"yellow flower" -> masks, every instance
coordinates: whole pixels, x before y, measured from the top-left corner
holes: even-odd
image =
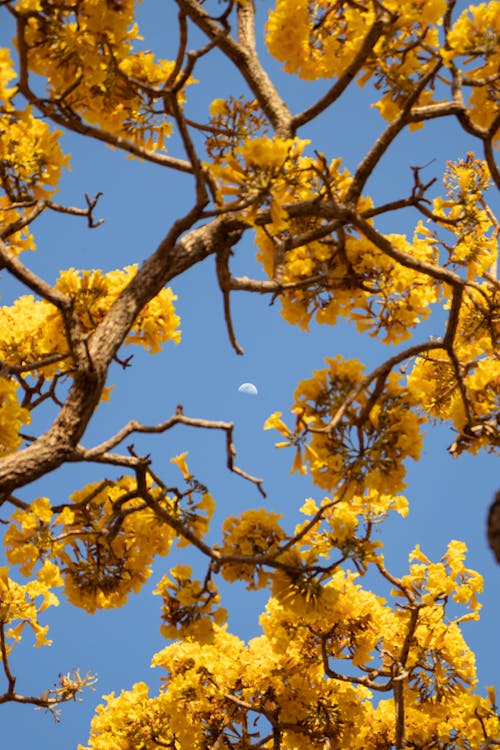
[[[31,512],[40,520],[45,523],[50,523],[53,514],[51,504],[49,499],[45,497],[42,497],[35,500],[31,505]]]
[[[288,427],[286,425],[280,418],[282,414],[281,412],[275,412],[267,418],[262,429],[266,430],[275,429],[279,431],[284,437],[290,438],[292,434]]]
[[[319,510],[317,505],[314,499],[308,498],[300,508],[300,512],[307,516],[314,516]]]
[[[63,581],[59,567],[49,559],[46,559],[42,567],[37,573],[37,579],[41,582],[49,587],[63,586]]]
[[[185,451],[177,456],[170,459],[170,462],[175,464],[181,472],[185,480],[188,481],[191,477],[191,475],[186,462],[186,458],[189,452]]]
[[[211,117],[215,117],[218,115],[222,115],[226,114],[227,110],[227,102],[223,99],[219,98],[212,101],[212,102],[209,108],[210,113]]]
[[[10,52],[7,48],[0,48],[0,102],[7,107],[9,106],[9,100],[15,91],[15,87],[8,87],[9,82],[16,77]]]
[[[16,393],[19,383],[0,377],[0,456],[10,453],[17,449],[20,445],[22,441],[18,433],[22,424],[29,424],[30,420],[30,415],[28,410],[20,406],[16,397]]]

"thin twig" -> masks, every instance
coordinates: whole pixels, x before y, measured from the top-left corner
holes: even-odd
[[[388,21],[388,15],[386,11],[381,12],[379,5],[377,9],[378,16],[369,30],[353,59],[341,74],[338,79],[329,91],[308,108],[293,116],[291,124],[291,130],[293,134],[301,127],[315,118],[320,114],[339,98],[356,76],[366,62],[368,56],[381,36]]]
[[[133,459],[109,453],[109,451],[120,443],[127,437],[133,433],[156,434],[165,432],[178,424],[204,429],[225,431],[226,437],[226,444],[227,466],[230,471],[255,484],[262,496],[267,497],[263,487],[263,480],[252,476],[235,465],[234,460],[236,453],[233,440],[234,423],[230,422],[208,420],[199,418],[191,418],[184,415],[178,406],[177,413],[168,419],[155,425],[145,425],[134,420],[129,421],[118,433],[102,443],[90,449],[78,445],[74,453],[69,460],[78,461],[93,461],[101,463],[106,462],[129,466],[136,468],[139,463]]]
[[[50,302],[62,312],[68,311],[72,305],[71,299],[57,290],[42,279],[25,266],[0,238],[0,263],[20,282],[42,297]]]
[[[232,321],[230,301],[231,279],[229,268],[229,259],[231,252],[231,246],[222,246],[216,253],[215,257],[216,261],[216,269],[219,286],[222,293],[224,312],[224,316],[230,342],[237,355],[243,355],[244,351],[239,344],[236,338]]]
[[[348,408],[362,391],[366,390],[374,380],[378,380],[378,388],[379,390],[393,368],[402,362],[430,350],[437,349],[442,349],[443,345],[441,341],[428,341],[408,348],[384,362],[365,377],[352,389],[339,408],[329,421],[328,424],[321,428],[317,428],[307,427],[309,431],[315,433],[328,433],[335,429],[343,417]]]
[[[33,222],[46,208],[46,202],[40,199],[36,201],[32,210],[31,211],[10,224],[9,223],[1,233],[0,231],[0,239],[4,241],[8,237],[21,230]]]

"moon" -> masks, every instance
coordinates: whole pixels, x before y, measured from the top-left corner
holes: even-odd
[[[257,395],[258,391],[255,385],[251,383],[244,383],[239,386],[238,391],[245,394],[252,395]]]

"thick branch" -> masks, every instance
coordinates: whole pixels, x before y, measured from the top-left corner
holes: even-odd
[[[114,303],[108,314],[96,330],[89,346],[92,356],[99,361],[110,361],[123,341],[140,310],[171,280],[214,253],[221,244],[227,242],[229,236],[234,244],[241,236],[245,225],[230,216],[218,219],[190,231],[179,241],[179,236],[193,225],[201,213],[202,207],[195,207],[189,214],[175,222],[156,250],[143,264],[134,278]]]
[[[491,176],[500,191],[500,171],[496,163],[493,148],[493,139],[495,138],[497,130],[500,128],[500,111],[494,119],[490,127],[490,131],[488,137],[484,139],[484,152]]]
[[[81,439],[89,421],[98,405],[105,382],[108,367],[141,309],[160,291],[167,282],[215,252],[221,241],[227,241],[227,236],[232,233],[235,242],[240,235],[233,230],[242,228],[240,224],[231,218],[220,219],[193,230],[179,241],[178,237],[194,223],[202,209],[195,207],[190,213],[176,222],[161,243],[155,253],[146,260],[133,280],[119,296],[106,316],[86,345],[87,357],[92,366],[77,368],[74,375],[74,381],[67,398],[56,419],[47,432],[22,451],[5,457],[0,462],[0,493],[7,493],[17,488],[28,484],[44,474],[58,467],[66,460],[71,460],[75,447]]]
[[[201,3],[196,0],[177,0],[179,6],[204,33],[211,39],[216,41],[218,47],[235,66],[243,77],[264,112],[275,129],[275,136],[288,138],[291,134],[291,113],[267,73],[262,66],[251,44],[251,37],[248,27],[251,20],[248,16],[240,20],[240,26],[243,43],[239,43],[229,35],[228,31],[209,15],[204,9]]]

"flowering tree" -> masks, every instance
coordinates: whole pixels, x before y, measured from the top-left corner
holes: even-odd
[[[27,292],[0,310],[0,488],[8,566],[0,570],[0,641],[4,686],[0,701],[30,703],[53,711],[95,680],[92,675],[68,674],[40,696],[23,695],[9,658],[30,626],[39,645],[49,644],[42,611],[58,602],[54,589],[62,586],[68,602],[89,612],[120,606],[147,581],[154,559],[180,544],[206,560],[206,574],[198,581],[187,564],[178,565],[159,581],[163,635],[169,642],[152,660],[165,671],[162,691],[152,696],[142,682],[98,708],[87,745],[95,750],[224,748],[315,749],[485,748],[499,745],[500,723],[492,688],[484,698],[476,692],[474,657],[463,638],[459,624],[478,615],[482,576],[465,566],[465,544],[452,540],[441,560],[433,563],[418,546],[411,554],[408,574],[398,578],[385,565],[381,541],[373,533],[393,510],[406,516],[405,461],[420,459],[423,424],[439,420],[454,427],[451,455],[498,450],[499,333],[500,287],[496,277],[498,222],[485,197],[488,187],[500,187],[493,149],[500,136],[499,89],[500,1],[455,12],[455,0],[275,0],[264,31],[268,51],[291,77],[325,81],[323,93],[304,110],[292,113],[263,66],[252,0],[176,0],[179,45],[169,61],[139,49],[134,0],[0,0],[0,15],[15,20],[15,46],[0,51],[0,264]],[[292,471],[308,474],[325,499],[304,501],[303,520],[290,535],[272,509],[249,510],[226,519],[218,544],[206,541],[215,499],[189,469],[184,452],[172,459],[177,478],[122,442],[134,433],[164,433],[177,424],[225,432],[228,468],[265,495],[264,483],[237,466],[231,425],[177,413],[150,427],[132,419],[92,448],[80,443],[101,400],[111,397],[105,382],[112,362],[124,363],[122,346],[135,343],[154,354],[181,335],[169,282],[213,254],[229,339],[237,355],[242,353],[232,322],[230,300],[233,290],[273,296],[290,326],[333,325],[343,317],[389,346],[387,358],[369,373],[360,361],[334,357],[296,388],[290,417],[272,413],[263,427],[280,432],[278,447],[292,448]],[[109,272],[69,268],[52,285],[31,270],[26,251],[34,249],[37,221],[68,213],[98,227],[99,195],[76,207],[55,201],[61,171],[70,164],[59,143],[62,130],[82,135],[192,180],[192,203],[143,263]],[[448,165],[436,195],[415,166],[411,191],[383,203],[366,187],[387,151],[405,131],[417,129],[433,118],[449,118],[477,142],[477,150]],[[321,154],[299,132],[341,103],[344,92],[355,84],[373,88],[385,127],[351,174],[336,153]],[[228,632],[217,584],[219,578],[270,591],[260,636],[246,643]],[[103,480],[76,490],[65,502],[24,499],[24,487],[46,474],[75,461],[101,464]],[[190,118],[189,103],[208,57],[215,53],[239,75],[247,96],[214,99],[203,120]],[[248,235],[256,244],[263,278],[235,277],[230,261]],[[381,224],[403,209],[412,209],[413,227],[408,235],[382,231]],[[437,303],[446,311],[441,335],[427,338],[418,327]],[[490,513],[489,541],[500,561],[499,500]],[[367,570],[392,588],[387,601],[362,585]],[[33,418],[43,403],[44,419]],[[173,154],[165,145],[173,134]]]

